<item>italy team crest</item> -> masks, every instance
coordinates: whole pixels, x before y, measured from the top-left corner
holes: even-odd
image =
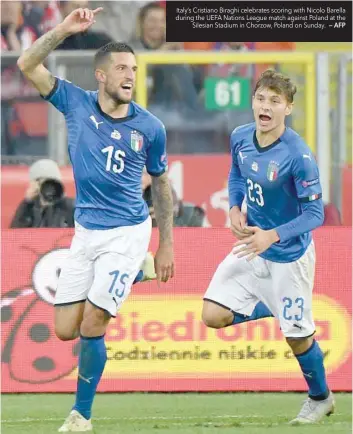
[[[131,148],[136,152],[140,152],[143,146],[143,136],[136,131],[132,131],[131,134]]]
[[[270,161],[267,171],[267,177],[270,182],[274,181],[277,179],[279,170],[279,164],[274,161]]]

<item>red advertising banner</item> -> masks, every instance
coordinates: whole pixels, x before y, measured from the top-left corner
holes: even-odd
[[[230,164],[230,156],[216,154],[199,156],[189,155],[173,156],[169,157],[169,176],[179,198],[187,202],[191,202],[204,208],[206,212],[206,226],[219,227],[229,226],[228,213],[228,198],[227,183]],[[1,182],[2,188],[2,211],[1,224],[2,228],[8,228],[18,205],[23,200],[28,184],[28,167],[20,166],[6,166],[1,169],[2,178]],[[342,213],[343,224],[349,227],[352,223],[352,167],[346,167],[342,174],[344,181],[342,195],[343,208]],[[61,169],[67,195],[75,198],[75,189],[71,167]]]
[[[231,249],[233,241],[228,229],[178,228],[175,232],[176,264],[176,278],[159,289],[155,282],[134,285],[132,293],[116,319],[112,319],[106,334],[108,360],[99,391],[126,391],[276,391],[307,390],[300,373],[297,362],[283,338],[277,323],[273,318],[218,330],[208,329],[201,322],[202,296],[218,264]],[[4,230],[2,236],[2,279],[1,302],[2,340],[2,392],[68,392],[75,391],[78,341],[62,342],[55,337],[52,304],[61,264],[67,254],[73,231],[67,230],[34,229],[30,230]],[[351,290],[352,236],[351,228],[322,228],[315,232],[317,255],[317,269],[314,302],[314,313],[317,329],[316,335],[324,352],[329,384],[332,390],[350,391],[352,382],[351,326],[352,314]],[[154,232],[150,248],[154,252],[157,246],[157,233]]]

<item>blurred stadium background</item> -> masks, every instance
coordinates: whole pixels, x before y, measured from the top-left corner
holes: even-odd
[[[233,243],[229,233],[227,183],[229,164],[229,133],[237,126],[252,121],[251,88],[263,70],[272,67],[291,76],[298,86],[294,111],[287,123],[304,136],[317,157],[323,183],[325,207],[325,226],[315,233],[318,261],[315,295],[315,314],[319,337],[326,352],[326,363],[332,387],[337,391],[351,392],[351,314],[352,136],[352,43],[251,42],[247,43],[165,43],[165,2],[130,1],[106,1],[96,24],[88,34],[70,38],[49,56],[47,66],[54,73],[86,89],[96,89],[92,66],[94,51],[110,40],[129,41],[137,53],[139,72],[135,100],[149,109],[165,123],[168,135],[169,171],[177,204],[201,210],[202,221],[180,220],[178,226],[204,226],[192,229],[176,228],[176,257],[178,274],[174,281],[159,290],[154,283],[137,285],[133,295],[107,333],[110,358],[100,390],[108,392],[152,391],[230,391],[305,391],[305,384],[298,374],[297,366],[281,339],[277,324],[271,320],[215,333],[205,330],[200,323],[201,296],[216,266]],[[57,162],[61,170],[66,196],[74,198],[75,192],[67,150],[64,118],[44,101],[23,77],[15,64],[19,54],[42,34],[52,28],[73,8],[85,6],[88,1],[10,1],[1,3],[1,134],[2,318],[2,391],[7,393],[26,392],[73,392],[75,385],[77,344],[59,342],[53,335],[51,303],[61,262],[67,252],[72,234],[72,229],[10,229],[12,219],[29,186],[28,166],[40,159],[48,158]],[[35,401],[25,410],[16,396],[3,398],[4,432],[24,432],[16,420],[35,419],[34,408],[44,406],[45,400]],[[340,422],[333,421],[329,432],[346,432],[350,424],[349,405],[340,413]],[[195,417],[195,425],[184,426],[184,432],[199,433],[206,420]],[[259,405],[260,427],[274,422],[261,413]],[[50,425],[40,428],[33,422],[36,432],[49,432]],[[224,431],[238,425],[224,419]],[[244,426],[259,423],[255,416],[254,421],[242,420]],[[101,6],[102,2],[90,1],[89,8]],[[156,248],[156,236],[154,232],[151,249]],[[151,422],[157,410],[150,409]],[[289,402],[293,402],[293,395],[287,394]],[[143,352],[149,352],[149,358],[144,359]],[[113,432],[107,426],[103,433]]]

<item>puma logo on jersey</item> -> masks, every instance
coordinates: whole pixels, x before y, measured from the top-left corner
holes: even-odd
[[[311,162],[311,155],[309,154],[303,154],[303,158],[305,159],[306,158],[310,160]]]
[[[97,121],[94,115],[93,115],[91,116],[90,117],[90,118],[95,125],[97,130],[99,129],[99,125],[104,123],[102,122],[97,122]]]
[[[244,164],[244,160],[248,157],[246,155],[242,155],[244,154],[240,151],[239,150],[239,154],[241,161],[241,163]]]

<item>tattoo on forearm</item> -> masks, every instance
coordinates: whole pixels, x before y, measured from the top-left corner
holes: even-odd
[[[167,174],[164,174],[159,177],[152,177],[152,191],[153,203],[156,219],[158,225],[160,236],[160,242],[173,242],[173,202],[172,193],[169,180]]]
[[[32,46],[25,51],[22,55],[23,63],[25,67],[29,69],[37,66],[43,62],[50,53],[53,50],[66,38],[55,28],[45,34],[35,41]]]

